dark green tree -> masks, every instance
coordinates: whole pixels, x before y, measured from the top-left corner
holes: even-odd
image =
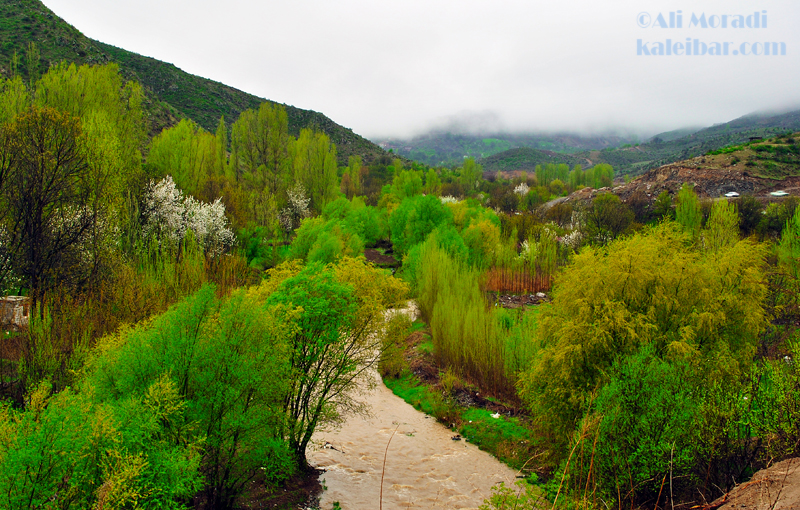
[[[634,220],[634,214],[615,194],[605,193],[596,197],[586,209],[583,214],[584,229],[587,237],[599,244],[606,244],[624,234],[629,232]]]

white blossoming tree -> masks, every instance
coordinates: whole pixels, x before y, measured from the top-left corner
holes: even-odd
[[[521,183],[515,187],[513,191],[516,194],[520,196],[525,196],[530,190],[529,186],[525,183]]]
[[[297,182],[293,187],[287,190],[288,200],[287,207],[283,208],[280,213],[280,221],[282,226],[287,233],[290,233],[299,226],[301,220],[310,215],[309,207],[310,199],[307,195],[304,186]]]
[[[143,233],[145,237],[154,236],[161,241],[176,244],[184,238],[189,230],[208,255],[217,256],[235,244],[235,235],[228,225],[228,221],[225,215],[225,207],[219,198],[210,204],[197,200],[190,196],[184,196],[182,191],[176,187],[172,177],[168,175],[157,183],[151,182],[145,196]]]

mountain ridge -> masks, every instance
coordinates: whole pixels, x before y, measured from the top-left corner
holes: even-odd
[[[29,42],[36,43],[40,53],[40,69],[45,70],[51,65],[64,61],[75,65],[117,63],[123,76],[138,81],[144,88],[146,97],[145,106],[149,122],[149,131],[151,136],[176,123],[182,118],[189,118],[208,131],[214,132],[221,115],[230,126],[242,111],[257,107],[264,102],[279,104],[210,79],[190,74],[171,64],[91,39],[59,17],[38,0],[0,0],[0,33],[4,35],[0,48],[0,74],[10,78],[14,51],[24,61]],[[366,164],[386,154],[380,147],[349,129],[338,124],[320,112],[284,105],[287,112],[290,133],[296,136],[303,128],[314,127],[326,133],[337,148],[337,157],[340,165],[346,165],[350,155],[360,155]],[[19,73],[28,78],[28,70],[20,65]]]

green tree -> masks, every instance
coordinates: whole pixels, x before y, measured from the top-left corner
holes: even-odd
[[[425,175],[425,184],[423,190],[425,194],[440,196],[442,188],[442,183],[436,171],[431,167]]]
[[[18,76],[7,80],[0,80],[0,125],[10,122],[17,116],[22,113],[27,109],[30,100],[29,95],[22,78]]]
[[[414,170],[403,170],[395,173],[392,186],[392,193],[401,201],[406,198],[421,194],[423,191],[422,172]]]
[[[739,215],[739,224],[743,234],[748,235],[755,233],[762,218],[764,209],[759,201],[752,194],[746,194],[736,201],[737,208]]]
[[[391,231],[391,237],[394,249],[398,254],[403,255],[414,245],[423,242],[427,236],[440,225],[449,220],[453,214],[441,202],[436,196],[427,195],[407,198],[392,212],[389,218],[389,223]]]
[[[0,161],[6,161],[6,183],[2,199],[8,220],[5,243],[7,255],[6,272],[12,265],[15,272],[27,280],[35,300],[39,300],[47,290],[60,283],[81,283],[88,278],[93,268],[85,268],[81,263],[80,248],[90,233],[95,220],[96,208],[89,208],[93,198],[88,164],[82,141],[81,125],[78,119],[50,108],[39,109],[34,108],[17,118],[15,122],[4,127],[5,155],[0,156]]]
[[[0,406],[0,507],[12,509],[60,508],[77,510],[89,508],[187,508],[186,504],[202,485],[198,470],[200,455],[199,444],[181,435],[187,407],[169,380],[159,379],[147,387],[144,392],[117,404],[92,402],[90,387],[78,393],[68,388],[53,395],[49,383],[41,383],[29,396],[25,410],[15,410],[6,405]]]
[[[215,136],[215,140],[216,144],[215,149],[216,158],[214,171],[217,176],[228,176],[228,159],[227,155],[228,151],[228,130],[225,121],[224,116],[221,116],[218,125]]]
[[[345,172],[342,178],[342,192],[350,199],[361,194],[362,188],[362,167],[363,165],[361,156],[356,155],[349,157],[349,166],[345,168]]]
[[[597,196],[586,209],[583,214],[584,230],[587,237],[599,244],[606,244],[629,231],[634,221],[634,214],[626,204],[622,203],[618,196],[611,193],[604,193]]]
[[[133,396],[146,394],[149,386],[162,379],[169,380],[186,404],[185,420],[171,425],[176,441],[203,441],[203,457],[200,468],[205,481],[204,493],[209,504],[215,508],[231,508],[238,496],[257,475],[265,475],[269,482],[283,480],[294,471],[293,458],[280,432],[283,414],[282,403],[287,391],[290,373],[283,341],[291,330],[294,310],[268,308],[240,290],[221,302],[216,298],[214,286],[207,285],[155,320],[103,340],[87,367],[88,379],[98,400],[120,404]]]
[[[150,145],[148,156],[148,165],[153,173],[160,176],[171,175],[178,188],[192,195],[198,195],[207,179],[214,176],[219,163],[218,156],[218,144],[214,136],[206,132],[191,120],[183,119],[175,126],[164,130],[153,139]]]
[[[658,218],[664,219],[662,218],[672,219],[674,214],[672,206],[672,198],[668,191],[664,190],[657,197],[654,204],[653,209]]]
[[[777,250],[779,263],[795,280],[800,280],[800,208],[797,208],[791,218],[786,221]]]
[[[471,194],[479,185],[482,178],[483,171],[482,166],[477,164],[474,159],[471,157],[465,159],[463,165],[460,170],[460,181],[463,186],[466,193]]]
[[[631,356],[619,359],[610,370],[610,382],[600,390],[592,409],[602,418],[598,427],[593,466],[596,472],[592,474],[608,498],[618,498],[625,487],[623,499],[633,502],[652,501],[662,489],[662,480],[671,473],[675,491],[679,493],[698,482],[693,472],[696,452],[695,417],[699,411],[696,385],[689,366],[684,362],[671,363],[656,356],[650,346]]]
[[[40,76],[40,52],[38,47],[35,42],[30,42],[27,48],[26,59],[26,64],[29,82],[33,86],[38,80]]]
[[[353,398],[353,392],[375,383],[369,376],[369,369],[380,361],[382,342],[380,335],[390,318],[384,311],[404,297],[406,290],[401,282],[359,260],[346,258],[334,266],[311,264],[301,269],[297,266],[280,266],[271,272],[270,279],[253,293],[266,297],[267,304],[289,311],[295,310],[294,326],[287,338],[288,358],[290,369],[290,387],[284,402],[285,415],[282,430],[299,464],[306,466],[306,449],[315,430],[338,423],[346,413],[364,412],[363,405]]]
[[[696,194],[690,185],[684,183],[678,194],[675,218],[677,222],[683,227],[684,231],[690,233],[693,239],[697,239],[699,235],[702,224],[702,213],[700,203]]]
[[[293,180],[302,184],[310,196],[311,200],[311,208],[316,211],[321,212],[327,204],[333,200],[338,192],[338,181],[336,155],[336,149],[326,134],[303,128],[297,140],[291,143],[290,150]]]
[[[291,177],[292,173],[289,152],[291,138],[288,131],[288,117],[283,105],[274,105],[265,102],[256,110],[245,110],[231,127],[232,162],[233,170],[236,176],[244,177],[252,188],[258,191],[264,191],[275,194],[281,193],[291,186]]]

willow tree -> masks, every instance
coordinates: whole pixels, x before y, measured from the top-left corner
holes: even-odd
[[[725,247],[734,244],[739,238],[739,216],[735,205],[727,200],[723,199],[714,202],[708,221],[702,235],[704,244],[707,249],[716,252]]]
[[[747,240],[721,245],[716,254],[693,248],[690,238],[675,223],[666,222],[650,230],[611,243],[605,248],[585,248],[561,275],[554,291],[553,305],[542,310],[537,335],[542,348],[520,386],[535,415],[557,433],[559,441],[567,441],[584,412],[588,410],[595,391],[604,384],[615,361],[637,353],[648,345],[659,359],[688,361],[700,370],[709,381],[724,381],[741,374],[749,366],[766,319],[763,304],[767,290],[762,265],[765,252],[762,246]]]

